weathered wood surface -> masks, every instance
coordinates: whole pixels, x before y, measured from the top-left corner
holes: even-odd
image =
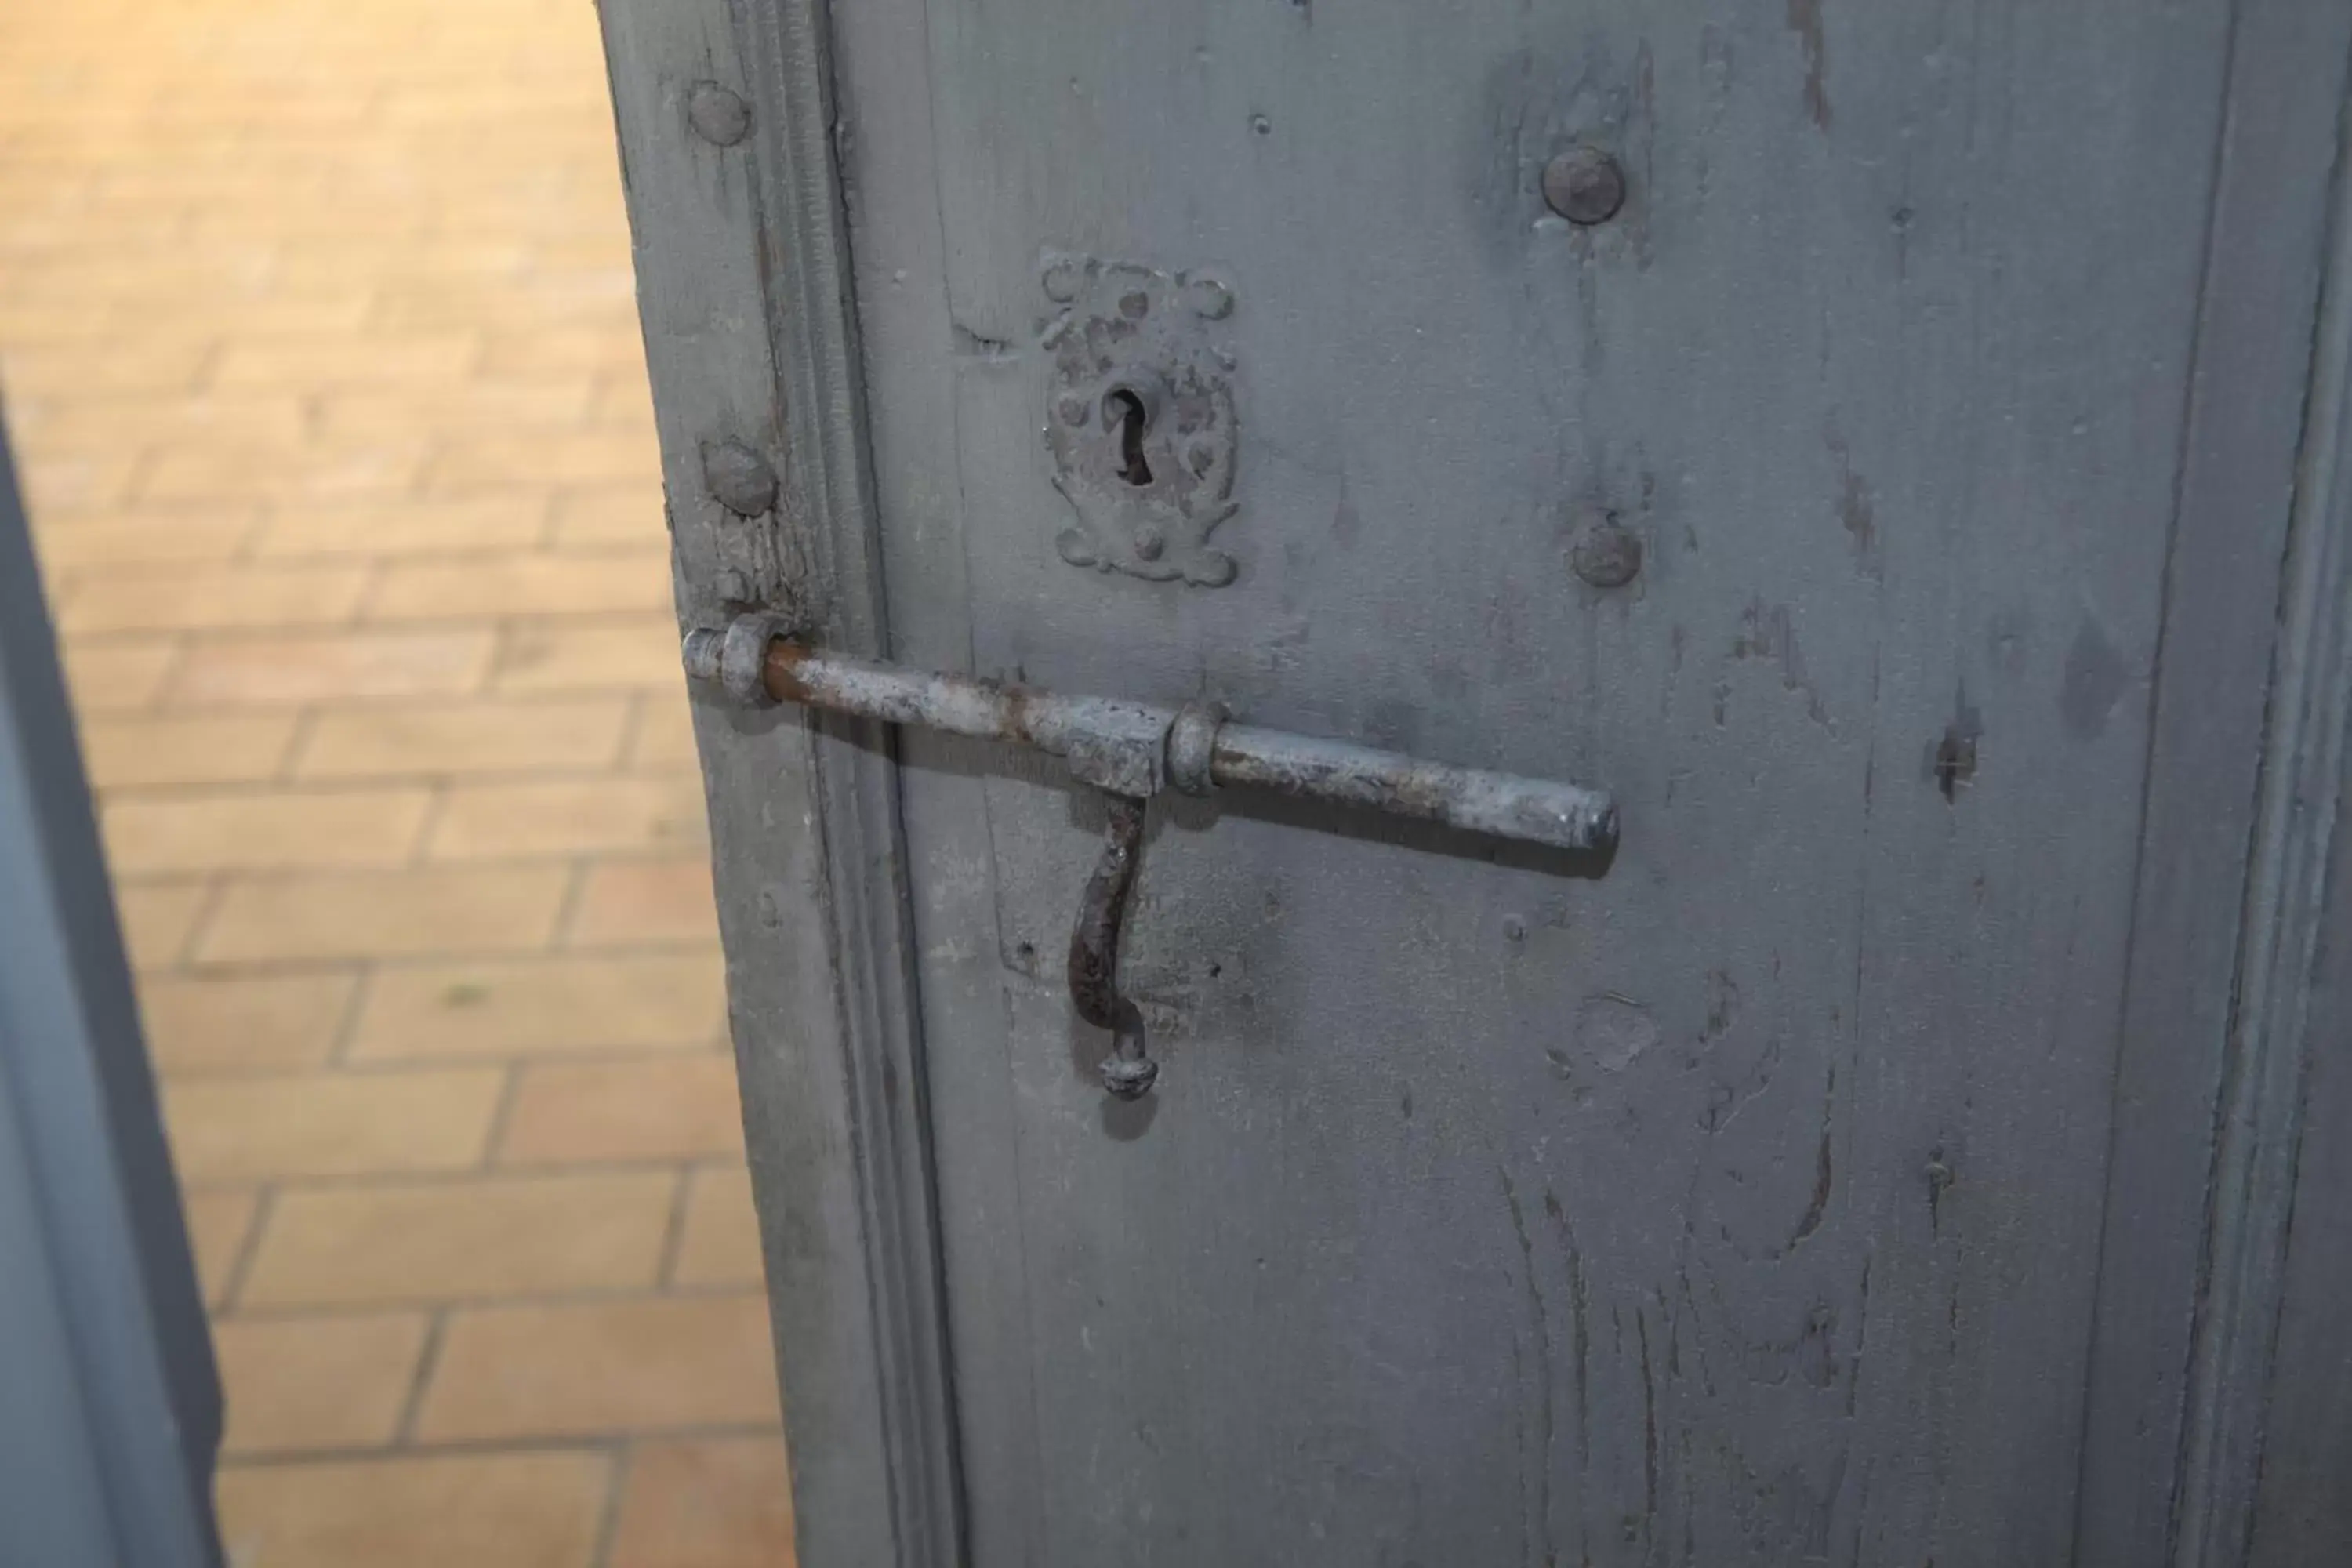
[[[908,797],[956,1346],[979,1561],[1831,1561],[2062,1562],[2070,1550],[2150,700],[2229,53],[2226,5],[1939,8],[1641,6],[1524,16],[1505,8],[900,5],[845,19],[842,86],[898,654],[1165,700],[1211,693],[1260,720],[1609,784],[1626,801],[1627,846],[1605,879],[1494,860],[1474,846],[1249,804],[1161,813],[1128,961],[1168,1043],[1156,1107],[1107,1113],[1055,983],[1055,955],[1091,848],[1087,807],[992,759],[934,749]],[[1181,592],[1063,566],[1040,443],[1040,251],[1222,268],[1237,292],[1243,511],[1218,538],[1244,564],[1231,589]],[[1536,173],[1580,133],[1625,149],[1634,198],[1615,224],[1583,235],[1542,216]],[[1620,509],[1651,545],[1638,588],[1604,597],[1568,575],[1562,544],[1581,504]]]
[[[1124,970],[1155,1025],[1161,1085],[1140,1107],[1108,1106],[1058,973],[1100,810],[1030,762],[966,744],[834,733],[705,714],[724,909],[811,1563],[2150,1563],[2168,1552],[2231,991],[2261,747],[2348,27],[2342,3],[1874,4],[1337,6],[1297,0],[859,0],[818,37],[810,4],[606,2],[689,616],[719,565],[697,443],[736,437],[786,456],[783,562],[813,558],[843,642],[915,663],[1165,701],[1214,696],[1251,720],[1614,789],[1626,844],[1607,868],[1245,797],[1157,805]],[[1045,445],[1044,251],[1217,270],[1234,289],[1241,513],[1215,537],[1241,575],[1207,590],[1071,569]],[[1588,138],[1620,150],[1633,195],[1612,224],[1576,231],[1541,205],[1544,161]],[[677,84],[739,69],[761,129],[746,162],[683,142]],[[1604,594],[1570,574],[1568,543],[1592,509],[1614,510],[1647,544],[1637,584]],[[2324,1280],[2333,1256],[2298,1221],[2296,1267]],[[2290,1302],[2286,1346],[2322,1331]]]

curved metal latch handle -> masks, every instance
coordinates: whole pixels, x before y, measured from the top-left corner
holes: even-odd
[[[1074,1006],[1085,1022],[1113,1034],[1113,1049],[1099,1067],[1105,1089],[1121,1100],[1137,1100],[1150,1089],[1158,1075],[1158,1065],[1150,1058],[1144,1024],[1137,1005],[1118,990],[1117,967],[1126,905],[1140,864],[1147,803],[1143,798],[1105,793],[1108,816],[1103,847],[1085,889],[1072,933],[1067,963],[1067,978]]]
[[[1109,827],[1072,938],[1068,979],[1079,1016],[1114,1035],[1114,1051],[1102,1066],[1106,1088],[1123,1098],[1139,1097],[1156,1079],[1139,1011],[1117,989],[1116,966],[1125,906],[1140,858],[1146,800],[1164,786],[1203,796],[1220,785],[1254,787],[1368,807],[1503,837],[1604,855],[1618,839],[1617,808],[1608,794],[1577,785],[1437,763],[1384,751],[1231,722],[1211,703],[1171,707],[1072,696],[924,672],[805,647],[781,616],[750,614],[721,628],[688,632],[682,650],[688,677],[716,682],[738,700],[755,707],[787,702],[965,735],[1026,744],[1065,758],[1075,778],[1103,792],[1109,807]]]

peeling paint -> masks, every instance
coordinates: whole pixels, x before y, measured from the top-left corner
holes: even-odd
[[[1859,572],[1874,580],[1883,576],[1874,494],[1867,478],[1854,469],[1846,442],[1832,429],[1824,440],[1839,468],[1840,485],[1836,511],[1848,538]]]
[[[1575,1032],[1580,1055],[1601,1072],[1618,1073],[1658,1043],[1661,1032],[1647,1007],[1621,994],[1606,993],[1586,998],[1579,1011]]]
[[[1732,647],[1733,658],[1742,660],[1761,659],[1780,665],[1784,689],[1805,696],[1809,718],[1834,735],[1838,729],[1809,676],[1787,605],[1768,605],[1755,599],[1743,613],[1740,631]]]

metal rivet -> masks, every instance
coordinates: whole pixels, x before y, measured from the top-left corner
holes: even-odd
[[[728,510],[745,518],[758,517],[772,510],[780,489],[775,473],[766,459],[741,442],[730,439],[704,448],[705,477],[712,495]]]
[[[688,107],[688,121],[697,134],[709,142],[720,147],[733,146],[745,139],[751,125],[751,106],[738,94],[717,82],[706,81],[697,85],[690,95]]]
[[[1618,213],[1626,198],[1626,186],[1622,171],[1613,156],[1597,148],[1581,145],[1557,155],[1544,168],[1540,181],[1546,205],[1561,216],[1579,226],[1602,224]]]
[[[1572,547],[1570,560],[1577,575],[1593,587],[1618,588],[1633,581],[1640,572],[1644,556],[1640,534],[1604,515],[1587,525]]]
[[[1252,115],[1250,122],[1252,132],[1260,136],[1270,135],[1273,128],[1270,119],[1263,113]]]
[[[1148,562],[1159,560],[1164,552],[1166,541],[1163,534],[1157,527],[1147,523],[1137,527],[1133,538],[1133,549],[1139,558]]]
[[[1057,404],[1057,414],[1063,423],[1074,427],[1083,426],[1087,424],[1090,416],[1089,405],[1085,399],[1077,397],[1065,397]]]

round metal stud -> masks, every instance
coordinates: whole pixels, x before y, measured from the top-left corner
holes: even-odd
[[[1620,212],[1628,193],[1622,169],[1612,156],[1597,147],[1579,146],[1557,155],[1544,168],[1541,178],[1542,194],[1548,205],[1560,216],[1578,226],[1592,226],[1607,221]]]
[[[1612,589],[1624,586],[1637,576],[1643,563],[1643,547],[1640,534],[1603,514],[1587,526],[1571,547],[1570,564],[1579,577],[1596,588]]]
[[[705,476],[711,493],[727,510],[745,518],[755,518],[773,510],[780,490],[776,474],[767,460],[742,442],[730,439],[704,448]]]
[[[688,103],[688,121],[698,135],[713,145],[723,147],[737,145],[748,133],[751,124],[751,108],[740,95],[715,81],[705,81],[695,86]]]

